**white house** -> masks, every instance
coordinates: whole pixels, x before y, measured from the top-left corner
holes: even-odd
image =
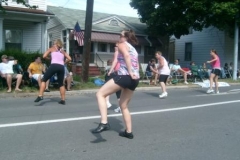
[[[162,44],[158,38],[154,37],[150,37],[145,33],[146,28],[146,24],[140,22],[139,18],[123,16],[119,15],[94,12],[93,15],[92,30],[91,39],[92,43],[91,47],[90,63],[94,63],[101,68],[105,64],[108,59],[112,59],[113,56],[115,43],[119,40],[119,35],[122,30],[126,29],[130,29],[134,30],[139,41],[139,45],[135,46],[139,54],[140,62],[148,62],[149,59],[154,58],[154,54],[155,50],[161,50]],[[85,19],[86,11],[68,8],[51,6],[46,6],[49,12],[55,15],[55,17],[51,19],[47,25],[48,35],[48,42],[50,47],[55,39],[62,39],[64,43],[64,47],[69,54],[73,56],[73,51],[76,46],[76,40],[74,43],[74,37],[71,33],[77,21],[78,22],[83,32],[85,29]],[[81,55],[83,47],[78,47],[79,52]]]
[[[203,29],[201,32],[192,30],[192,31],[189,35],[181,36],[180,39],[176,39],[175,37],[171,37],[170,42],[170,49],[171,53],[170,58],[171,56],[170,62],[174,62],[174,59],[180,59],[180,64],[185,67],[189,66],[190,61],[194,61],[196,65],[200,65],[208,60],[210,60],[210,51],[211,49],[215,49],[219,55],[221,60],[221,65],[223,68],[224,64],[224,63],[228,63],[233,62],[234,48],[234,39],[229,36],[228,34],[213,27]],[[238,54],[238,65],[239,67],[239,62],[240,54]]]
[[[35,5],[39,7],[36,9],[30,9],[21,4],[17,4],[15,0],[8,0],[8,5],[6,6],[3,2],[2,5],[6,12],[0,11],[0,50],[4,50],[6,49],[13,48],[28,51],[37,51],[44,52],[47,46],[47,42],[46,35],[47,35],[46,24],[50,18],[54,15],[46,11],[46,0],[25,0],[31,5]]]

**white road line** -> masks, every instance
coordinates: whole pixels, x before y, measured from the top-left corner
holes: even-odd
[[[40,124],[57,123],[62,122],[77,121],[93,119],[97,119],[101,117],[99,115],[97,116],[88,116],[84,117],[68,118],[64,119],[46,120],[40,121],[24,122],[16,123],[4,124],[0,124],[0,128],[15,127],[22,126],[35,125]],[[137,115],[146,114],[157,113],[166,112],[182,110],[198,108],[201,108],[211,106],[221,105],[225,104],[238,103],[240,102],[240,100],[232,100],[234,101],[229,101],[214,103],[212,103],[197,105],[183,107],[173,108],[157,110],[145,111],[136,112],[132,112],[131,115]],[[111,114],[113,115],[108,115],[108,117],[115,117],[122,116],[122,114]]]

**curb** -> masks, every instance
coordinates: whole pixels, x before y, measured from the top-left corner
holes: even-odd
[[[0,99],[5,98],[13,98],[28,97],[37,96],[37,92],[24,93],[18,92],[14,92],[10,93],[0,93]],[[100,89],[90,89],[86,90],[78,90],[66,91],[66,96],[76,95],[91,94],[95,93]],[[160,86],[155,86],[151,87],[138,87],[137,86],[136,91],[155,90],[159,90],[160,88]],[[199,88],[199,86],[195,85],[193,86],[169,86],[166,88],[171,89],[177,89],[194,88]],[[45,97],[58,96],[59,96],[59,91],[52,91],[50,92],[45,92],[44,95]]]
[[[37,94],[36,92],[30,93],[13,92],[11,93],[0,93],[0,99],[5,98],[13,98],[28,97],[37,96]],[[76,95],[91,94],[95,93],[99,90],[97,89],[89,89],[87,90],[78,90],[66,91],[66,96]],[[179,89],[196,88],[203,88],[200,86],[191,84],[189,85],[185,85],[167,86],[167,89]],[[137,87],[136,90],[137,91],[156,90],[160,90],[160,86],[153,86],[151,87]],[[45,92],[44,95],[45,97],[58,96],[59,96],[59,91],[53,91],[51,92]],[[240,85],[240,83],[228,83],[231,85]]]

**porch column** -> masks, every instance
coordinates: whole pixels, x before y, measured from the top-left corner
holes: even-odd
[[[4,49],[3,46],[4,41],[3,40],[3,32],[4,34],[3,29],[3,20],[4,19],[0,18],[0,50]]]
[[[69,35],[70,30],[68,28],[66,31],[66,51],[69,55],[71,53],[69,52],[70,50]]]
[[[41,52],[44,53],[47,49],[47,33],[46,26],[46,22],[44,21],[45,22],[41,22],[41,41],[42,39],[41,45],[42,43],[41,48]]]

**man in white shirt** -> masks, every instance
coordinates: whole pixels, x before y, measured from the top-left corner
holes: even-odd
[[[8,88],[7,92],[9,93],[12,91],[11,87],[12,83],[12,79],[17,79],[17,81],[15,91],[22,91],[19,87],[21,83],[22,79],[22,75],[20,74],[14,74],[13,69],[13,65],[17,63],[17,60],[13,60],[9,61],[7,55],[2,55],[1,60],[2,58],[2,63],[0,63],[0,73],[1,77],[6,79],[8,87]]]
[[[174,65],[172,65],[172,67],[170,69],[171,71],[179,73],[183,75],[184,79],[184,83],[187,84],[188,84],[187,79],[187,74],[189,74],[189,72],[184,71],[179,64],[177,59],[176,58]]]

